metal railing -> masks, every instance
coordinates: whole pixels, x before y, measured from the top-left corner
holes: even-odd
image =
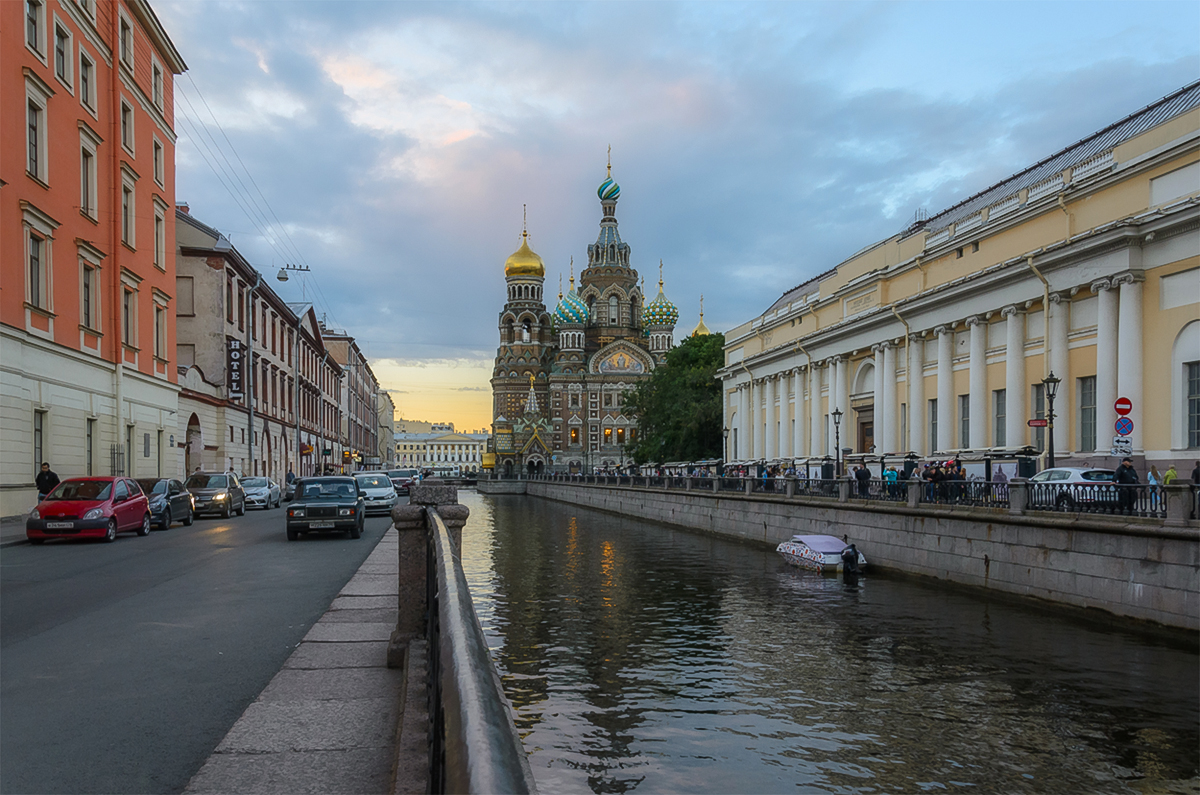
[[[948,480],[944,481],[924,483],[921,488],[920,503],[1004,508],[1009,505],[1009,486],[1006,482],[983,481],[961,481]]]
[[[1029,483],[1029,495],[1026,507],[1031,510],[1059,511],[1064,512],[1165,518],[1167,509],[1165,495],[1160,487],[1145,484],[1085,483],[1048,483]]]
[[[477,616],[457,550],[440,516],[432,509],[427,514],[430,525],[426,577],[429,639],[430,791],[434,793],[537,793],[528,760],[510,713]]]
[[[903,502],[907,501],[907,485],[898,481],[889,481],[878,478],[872,478],[862,481],[856,481],[851,485],[850,498]]]

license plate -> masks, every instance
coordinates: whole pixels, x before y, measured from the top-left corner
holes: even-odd
[[[329,529],[334,528],[335,524],[334,522],[311,522],[309,527],[313,529]]]
[[[46,525],[47,529],[73,529],[75,523],[71,522],[63,522],[47,522]]]

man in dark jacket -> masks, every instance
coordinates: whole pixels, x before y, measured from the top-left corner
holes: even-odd
[[[871,474],[867,467],[860,466],[855,469],[854,476],[858,485],[858,490],[859,496],[865,498],[869,497],[869,489]]]
[[[59,484],[60,480],[56,473],[51,470],[48,463],[44,462],[41,465],[41,471],[36,477],[36,486],[38,491],[39,501]]]
[[[1196,461],[1196,465],[1191,474],[1192,482],[1194,484],[1200,485],[1200,461]]]
[[[1118,505],[1122,511],[1132,512],[1136,495],[1136,489],[1130,488],[1120,488],[1120,486],[1132,486],[1139,483],[1139,476],[1133,467],[1131,458],[1126,457],[1122,460],[1121,464],[1114,473],[1113,482],[1118,485]]]

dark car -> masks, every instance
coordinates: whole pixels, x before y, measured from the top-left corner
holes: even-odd
[[[294,499],[287,510],[286,523],[287,537],[289,541],[297,540],[301,533],[320,531],[344,531],[353,539],[360,539],[364,525],[365,507],[362,490],[354,478],[346,476],[305,477],[296,481]]]
[[[181,481],[174,479],[138,478],[137,482],[148,498],[152,524],[162,530],[168,530],[174,521],[180,521],[187,527],[193,523],[194,512],[192,495],[185,489]]]
[[[410,487],[418,475],[418,470],[414,469],[399,469],[386,472],[398,495],[408,495]]]
[[[197,515],[207,513],[219,513],[227,519],[235,512],[240,516],[245,514],[246,508],[245,492],[241,486],[239,478],[232,472],[194,472],[187,480],[185,486],[194,499],[194,511]]]
[[[118,532],[135,531],[141,537],[150,533],[150,514],[148,501],[137,482],[123,477],[85,477],[65,479],[49,493],[30,513],[26,523],[28,540],[35,545],[51,538],[101,538],[107,542],[114,541]]]

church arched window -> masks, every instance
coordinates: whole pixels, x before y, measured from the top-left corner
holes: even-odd
[[[527,318],[522,325],[522,341],[526,343],[531,342],[531,326],[529,321]]]
[[[608,252],[608,262],[617,262],[616,249],[615,245],[610,244]]]
[[[619,304],[617,296],[613,295],[609,297],[609,325],[617,325],[619,321]]]

